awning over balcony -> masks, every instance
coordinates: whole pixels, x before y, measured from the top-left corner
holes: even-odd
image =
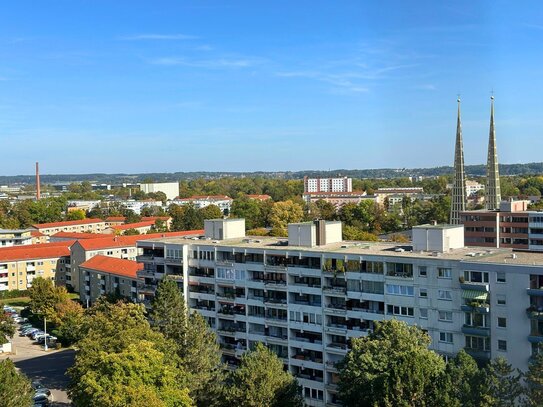
[[[466,299],[475,300],[486,301],[488,298],[488,294],[487,292],[472,290],[463,290],[462,293],[462,298]]]

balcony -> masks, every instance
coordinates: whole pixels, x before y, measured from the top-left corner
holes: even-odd
[[[345,305],[329,304],[325,306],[325,313],[335,315],[345,316],[347,312],[346,307]]]
[[[478,336],[489,337],[490,335],[490,329],[487,327],[474,326],[466,325],[464,324],[462,328],[462,332],[467,335],[473,335]]]
[[[527,294],[531,296],[543,296],[543,287],[539,287],[541,288],[528,288],[527,290]]]
[[[490,350],[487,350],[475,348],[464,348],[465,351],[476,360],[490,360],[491,356],[491,354]]]
[[[347,335],[347,326],[345,325],[332,325],[325,327],[325,332],[330,334],[343,335]]]
[[[465,281],[464,277],[460,277],[459,280],[461,289],[464,290],[470,290],[488,292],[489,290],[489,284],[487,283],[479,282],[475,282]]]
[[[267,306],[279,308],[286,308],[288,307],[287,300],[285,299],[265,298],[264,299],[264,304]]]
[[[339,343],[333,342],[326,345],[326,351],[332,353],[340,354],[343,355],[347,354],[348,350],[348,345],[345,343]]]
[[[461,306],[461,310],[467,312],[475,312],[479,313],[486,314],[490,312],[490,305],[487,303],[475,301],[471,301]]]
[[[543,334],[541,334],[537,332],[532,332],[528,337],[528,341],[531,343],[542,343],[543,341]]]
[[[270,280],[262,280],[264,281],[264,285],[268,288],[281,289],[283,290],[287,288],[286,285],[286,281]]]
[[[139,287],[139,292],[143,294],[147,293],[148,294],[154,294],[156,290],[156,285],[149,285],[144,284]]]
[[[338,296],[342,297],[346,295],[346,287],[338,286],[326,286],[322,288],[323,293],[327,295],[336,296]]]
[[[526,311],[528,318],[533,319],[539,320],[543,320],[543,309],[532,306],[529,306]]]
[[[234,263],[233,261],[225,260],[216,260],[215,264],[217,265],[215,266],[225,267],[229,267],[233,268],[234,267]]]

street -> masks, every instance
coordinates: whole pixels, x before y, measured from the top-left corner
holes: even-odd
[[[71,405],[66,392],[68,382],[68,378],[65,374],[67,368],[73,364],[75,352],[71,349],[65,350],[50,350],[45,352],[43,348],[35,343],[29,337],[20,337],[18,331],[12,341],[16,355],[0,355],[0,358],[10,358],[20,370],[32,380],[40,380],[46,387],[50,389],[53,395],[53,401],[52,406],[67,406]]]

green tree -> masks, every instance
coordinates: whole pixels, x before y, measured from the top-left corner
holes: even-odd
[[[199,313],[195,312],[189,316],[184,347],[180,351],[181,362],[184,369],[187,373],[190,392],[191,397],[195,400],[198,406],[205,407],[212,407],[221,405],[222,400],[224,375],[224,369],[221,363],[220,350],[216,335],[209,327],[206,321]]]
[[[10,359],[5,359],[0,362],[0,405],[3,407],[27,407],[32,405],[32,400],[33,392],[29,381],[23,374],[19,373]]]
[[[533,359],[533,360],[530,364],[525,376],[527,388],[527,400],[526,404],[530,407],[538,407],[543,405],[543,353],[539,352]]]
[[[207,206],[199,209],[198,211],[200,216],[202,220],[202,227],[203,225],[203,220],[212,219],[218,219],[223,218],[223,214],[220,208],[216,205],[209,205]]]
[[[99,351],[98,357],[94,361],[93,368],[87,371],[81,377],[76,389],[71,391],[73,401],[80,405],[90,405],[98,407],[119,407],[141,405],[157,407],[165,406],[188,407],[193,406],[187,389],[183,389],[178,386],[178,373],[176,367],[166,355],[155,348],[154,343],[146,340],[140,340],[130,344],[116,352]]]
[[[256,348],[242,356],[240,365],[231,375],[231,386],[228,390],[227,400],[229,404],[233,406],[256,407],[299,407],[303,406],[300,388],[295,378],[289,373],[284,371],[282,361],[271,351],[262,344],[257,342]]]
[[[352,349],[339,365],[339,395],[345,406],[387,406],[407,407],[440,405],[439,398],[440,389],[438,383],[445,370],[445,363],[439,355],[428,349],[430,337],[419,328],[396,320],[391,320],[376,324],[376,330],[367,337],[352,339]]]
[[[270,220],[273,228],[272,231],[272,235],[277,236],[287,236],[287,225],[290,223],[300,222],[303,218],[303,209],[301,205],[289,200],[286,201],[274,203],[270,217]]]
[[[68,294],[65,287],[54,287],[52,280],[41,278],[43,277],[37,277],[32,280],[32,285],[29,289],[30,302],[29,304],[33,313],[42,315],[52,321],[57,321],[56,305],[68,301],[69,301]]]
[[[525,392],[522,383],[523,376],[521,372],[512,368],[505,358],[499,356],[491,362],[485,369],[484,374],[483,388],[485,391],[482,397],[481,406],[496,407],[516,407],[523,398]]]
[[[153,327],[164,335],[167,339],[171,339],[182,347],[184,347],[185,343],[187,327],[187,310],[182,293],[178,285],[175,281],[168,279],[163,279],[158,286],[152,304],[152,310],[150,314],[151,323]]]
[[[446,366],[445,374],[443,378],[444,382],[441,386],[442,389],[449,389],[445,405],[452,407],[478,407],[482,404],[481,396],[483,375],[474,359],[462,349]]]
[[[79,210],[81,209],[77,210],[69,211],[66,216],[66,220],[70,221],[77,220],[82,220],[86,218],[86,215],[84,210]]]
[[[140,235],[140,234],[139,230],[132,228],[131,228],[124,231],[123,235],[130,236],[136,235]]]
[[[0,346],[8,342],[7,338],[11,338],[15,335],[16,329],[15,324],[12,318],[6,313],[0,310]],[[0,306],[2,305],[0,302]]]
[[[232,217],[237,218],[244,218],[246,223],[246,229],[250,230],[256,228],[265,226],[265,221],[262,213],[260,201],[255,199],[251,199],[244,195],[243,195],[235,199],[234,200],[231,207],[231,213]]]
[[[343,228],[343,240],[370,241],[379,241],[378,237],[374,234],[361,230],[354,226],[345,225]]]
[[[186,374],[179,366],[174,343],[168,340],[159,332],[152,330],[145,316],[142,305],[124,302],[112,304],[100,299],[88,312],[82,324],[82,339],[78,342],[75,362],[68,372],[70,377],[69,394],[75,405],[116,406],[137,405],[145,400],[145,405],[158,406],[187,406],[191,405],[187,395],[186,384]]]

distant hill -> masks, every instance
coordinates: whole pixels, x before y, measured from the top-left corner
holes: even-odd
[[[101,173],[89,174],[44,174],[40,176],[41,182],[45,184],[66,183],[88,181],[95,183],[106,183],[113,184],[142,182],[151,179],[156,182],[165,181],[187,180],[201,178],[212,179],[224,177],[257,177],[291,179],[301,179],[305,175],[313,177],[344,176],[355,178],[385,179],[415,176],[423,176],[428,177],[432,176],[449,175],[453,173],[453,168],[448,166],[431,168],[397,169],[390,168],[378,169],[365,169],[357,170],[339,169],[327,171],[313,170],[302,171],[266,172],[188,172],[162,173],[116,174],[105,174]],[[516,164],[500,164],[500,174],[506,176],[543,174],[543,162],[538,163]],[[34,183],[34,175],[19,175],[17,176],[0,176],[0,185],[17,184],[29,184]],[[466,167],[466,174],[473,176],[484,176],[486,172],[486,165],[472,165]]]

